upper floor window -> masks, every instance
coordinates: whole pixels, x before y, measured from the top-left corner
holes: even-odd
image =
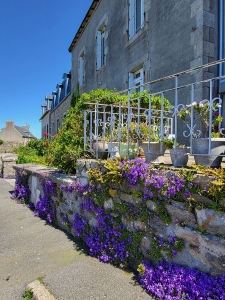
[[[82,52],[79,57],[79,63],[78,61],[79,65],[79,85],[82,86],[84,82],[84,52]]]
[[[142,86],[144,82],[143,69],[139,69],[138,71],[129,73],[129,88],[135,88],[131,91],[134,92],[134,91],[137,92],[142,92],[143,90],[143,86]]]
[[[143,27],[144,21],[144,0],[129,0],[129,38],[131,38]]]
[[[105,65],[105,27],[104,27],[97,31],[97,70],[98,70],[103,66]]]

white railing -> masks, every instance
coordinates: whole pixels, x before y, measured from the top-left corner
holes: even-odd
[[[127,143],[127,158],[131,157],[133,153],[133,144],[136,144],[136,154],[140,153],[140,144],[144,139],[148,144],[148,151],[151,152],[150,142],[157,141],[160,143],[159,154],[163,154],[163,143],[167,140],[173,138],[175,151],[179,144],[184,144],[190,147],[186,155],[218,156],[218,154],[214,153],[212,143],[218,138],[222,141],[225,134],[225,128],[223,128],[223,96],[215,92],[221,80],[225,76],[215,77],[209,79],[196,82],[189,82],[195,72],[203,71],[208,66],[215,66],[225,61],[225,59],[204,66],[189,70],[154,81],[148,83],[144,85],[149,90],[154,91],[134,99],[131,96],[132,89],[127,90],[127,100],[120,103],[116,103],[109,105],[101,104],[97,102],[89,103],[89,109],[84,111],[84,148],[95,152],[97,158],[101,158],[103,153],[107,157],[107,150],[109,156],[113,157],[116,152],[120,152],[122,144]],[[195,145],[197,140],[201,140],[206,139],[206,150],[198,152]],[[160,100],[155,107],[154,97],[160,97]],[[112,150],[114,143],[117,143],[117,150]],[[161,89],[165,84],[167,89]],[[223,151],[219,156],[225,155]],[[178,79],[183,84],[179,85]],[[120,93],[125,95],[125,90]],[[171,107],[167,104],[171,102]]]

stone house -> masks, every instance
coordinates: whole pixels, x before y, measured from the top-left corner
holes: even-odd
[[[4,141],[5,142],[17,142],[21,144],[25,144],[31,139],[37,138],[30,132],[29,127],[29,125],[23,126],[18,126],[14,125],[14,122],[10,120],[6,121],[6,127],[0,130],[0,139]]]
[[[174,80],[150,84],[155,80],[207,64],[220,59],[224,58],[224,0],[193,0],[187,1],[165,0],[158,1],[154,0],[94,0],[73,39],[69,48],[72,57],[71,76],[71,93],[75,90],[78,81],[80,86],[80,94],[99,88],[115,89],[121,91],[134,87],[136,91],[146,89],[151,92],[156,92],[174,87]],[[197,70],[178,80],[180,85],[223,75],[223,64]],[[51,122],[52,132],[56,133],[65,112],[68,108],[69,99],[67,103],[58,101],[53,106],[51,112]],[[209,97],[209,88],[207,84],[196,88],[196,95],[199,100]],[[214,83],[214,95],[225,93],[225,79]],[[190,94],[190,89],[181,95],[185,100]],[[57,96],[60,90],[61,86],[57,84]],[[174,94],[170,100],[174,102]]]
[[[42,110],[42,115],[40,118],[41,123],[42,137],[44,137],[45,131],[48,135],[48,137],[55,135],[58,131],[58,129],[61,125],[62,121],[66,114],[66,111],[70,108],[71,96],[71,73],[69,72],[63,74],[62,79],[63,79],[62,83],[56,85],[56,91],[53,91],[51,95],[46,95],[45,98],[46,102],[41,104]]]

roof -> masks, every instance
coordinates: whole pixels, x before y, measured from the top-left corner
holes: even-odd
[[[39,120],[41,121],[50,111],[51,110],[46,110],[42,116],[41,116]]]
[[[94,0],[91,5],[81,24],[70,46],[68,50],[70,52],[72,52],[76,44],[86,27],[92,16],[94,12],[101,0]]]
[[[22,126],[22,127],[14,125],[14,128],[21,134],[23,138],[36,138],[29,130],[27,126]]]

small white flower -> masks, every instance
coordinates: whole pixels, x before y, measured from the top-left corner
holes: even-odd
[[[193,102],[190,104],[185,106],[190,107],[197,105],[197,102],[195,101]]]

